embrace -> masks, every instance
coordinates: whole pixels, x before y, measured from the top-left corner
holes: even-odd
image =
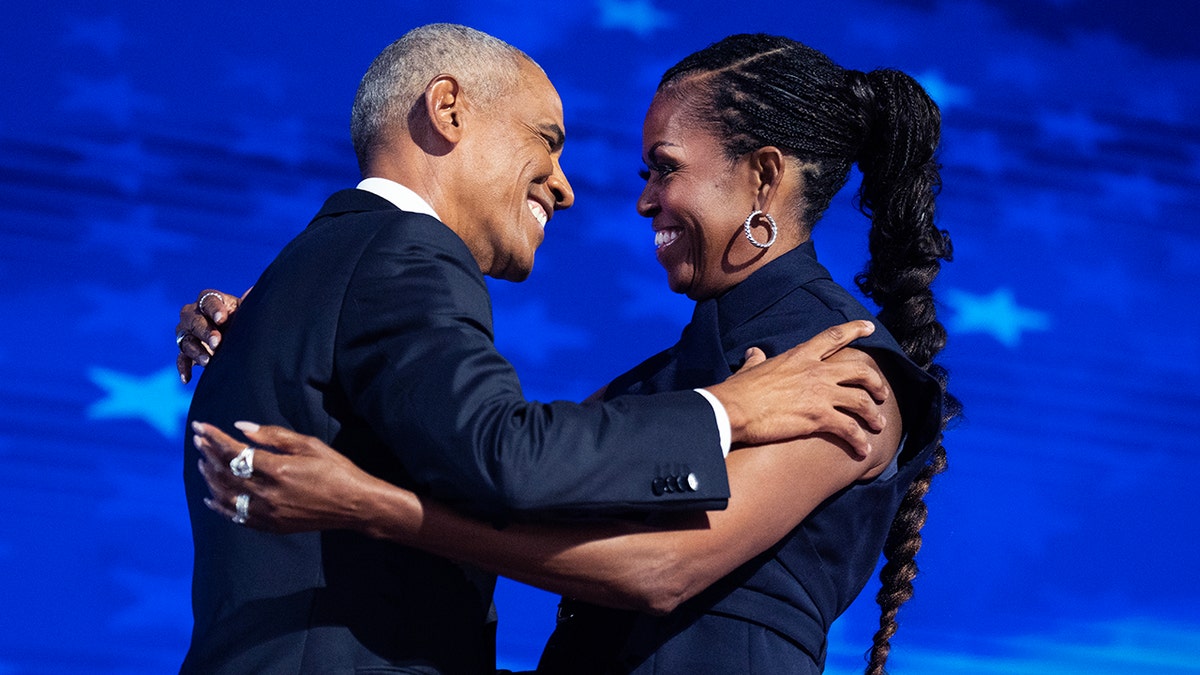
[[[934,358],[946,343],[930,287],[952,245],[934,222],[940,118],[936,105],[912,78],[896,70],[854,71],[791,39],[766,35],[734,35],[687,57],[665,72],[645,118],[642,148],[646,185],[637,202],[671,289],[697,302],[678,343],[638,364],[582,403],[526,401],[511,365],[495,349],[485,276],[521,281],[529,274],[549,220],[575,199],[559,161],[566,139],[560,97],[537,63],[512,46],[462,25],[436,24],[413,29],[378,55],[359,84],[350,129],[363,181],[332,196],[243,297],[209,290],[183,309],[176,335],[185,382],[194,363],[204,366],[190,410],[184,474],[195,545],[192,640],[183,673],[489,673],[495,671],[493,587],[497,573],[565,595],[538,673],[819,673],[823,670],[828,629],[865,586],[883,552],[881,620],[866,672],[883,673],[900,605],[911,595],[926,489],[945,463],[941,432],[958,407]],[[818,263],[811,234],[854,164],[862,171],[858,206],[870,220],[870,257],[855,283],[880,307],[877,319]]]

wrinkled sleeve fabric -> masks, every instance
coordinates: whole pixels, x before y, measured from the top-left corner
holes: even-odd
[[[490,300],[483,278],[463,242],[436,219],[407,214],[380,230],[354,270],[340,314],[334,366],[354,414],[361,416],[397,457],[418,486],[435,496],[500,522],[511,517],[601,515],[676,508],[695,509],[723,508],[729,495],[717,423],[709,403],[696,391],[616,398],[600,404],[525,401],[515,370],[493,345]]]

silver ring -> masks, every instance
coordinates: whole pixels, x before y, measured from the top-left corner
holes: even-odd
[[[187,337],[187,331],[182,331],[177,333],[176,340],[177,347],[181,348],[181,344],[183,340]]]
[[[246,523],[249,515],[248,511],[250,500],[250,495],[244,493],[237,495],[235,501],[235,508],[236,514],[231,520],[238,525]]]
[[[197,301],[197,308],[203,312],[203,302],[207,297],[212,296],[220,298],[222,297],[220,293],[214,291],[210,291],[201,295]]]
[[[250,478],[253,473],[253,462],[255,447],[246,446],[238,455],[229,462],[230,469],[234,476],[244,479]]]

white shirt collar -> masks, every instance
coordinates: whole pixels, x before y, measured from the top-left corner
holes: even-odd
[[[400,209],[405,211],[425,214],[435,218],[441,220],[430,204],[412,190],[394,181],[379,177],[369,177],[362,180],[356,187],[377,195],[387,200]]]

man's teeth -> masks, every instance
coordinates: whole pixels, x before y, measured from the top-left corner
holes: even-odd
[[[674,242],[680,235],[680,231],[676,229],[664,229],[655,232],[655,244],[656,248],[662,248]]]
[[[548,220],[547,214],[541,204],[534,200],[528,200],[528,206],[531,212],[538,221],[540,225],[544,228]]]

